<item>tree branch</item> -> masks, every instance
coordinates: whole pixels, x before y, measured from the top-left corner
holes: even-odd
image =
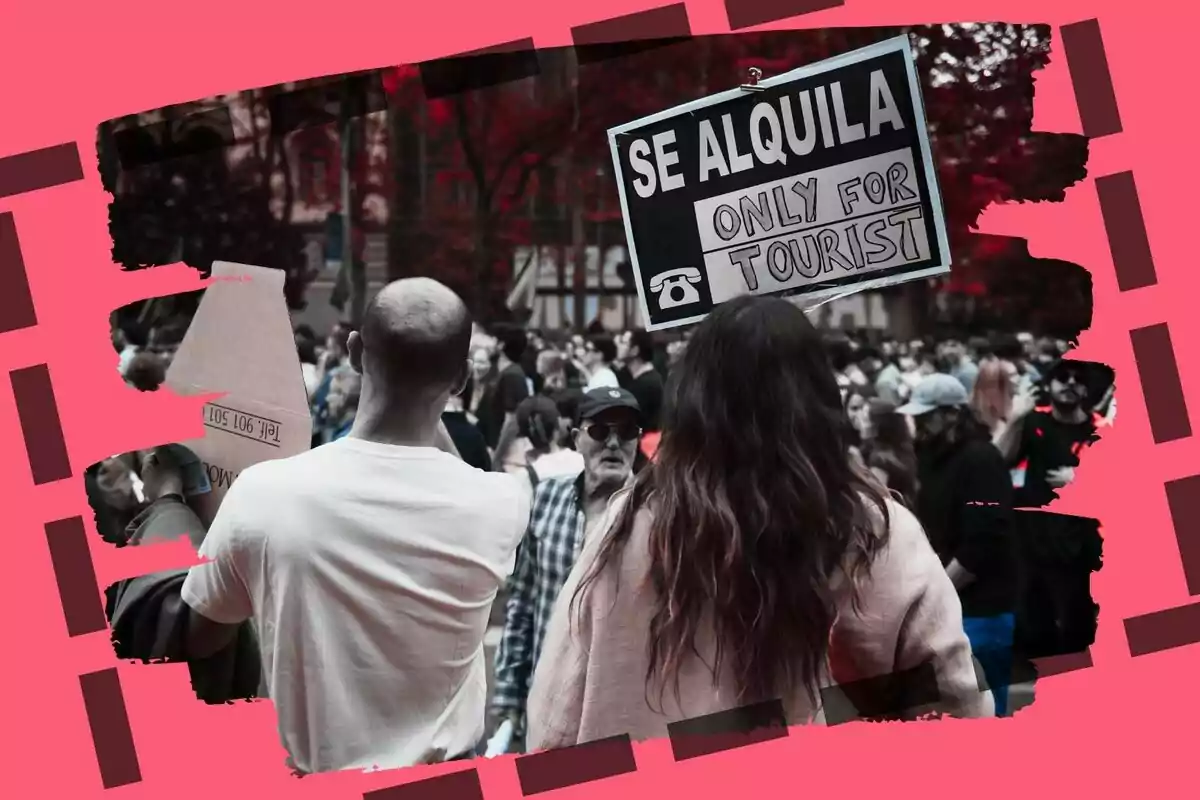
[[[510,201],[518,200],[524,191],[533,172],[564,149],[569,144],[565,137],[571,128],[570,124],[564,121],[553,127],[538,127],[539,134],[528,137],[511,150],[501,162],[496,175],[495,188],[502,186],[506,174],[516,160],[531,150],[537,152],[537,158],[523,165],[516,186],[507,196]],[[541,148],[536,146],[548,141],[553,143],[550,147]]]
[[[456,131],[467,165],[475,180],[480,197],[490,195],[485,168],[471,138],[468,124],[467,111],[463,102],[463,94],[457,94],[453,101],[456,119]]]

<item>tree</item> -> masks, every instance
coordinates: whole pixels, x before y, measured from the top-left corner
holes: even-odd
[[[114,195],[110,207],[110,233],[113,239],[113,260],[130,270],[182,261],[206,274],[215,260],[239,261],[280,268],[286,272],[285,293],[291,308],[303,308],[303,291],[310,277],[303,270],[300,235],[289,219],[294,191],[287,148],[262,128],[263,107],[270,89],[243,93],[234,105],[212,100],[165,108],[156,113],[128,117],[102,125],[98,145],[105,189]],[[214,110],[223,106],[242,109],[246,130],[231,129]],[[275,176],[283,175],[283,203],[276,202]]]
[[[470,212],[455,216],[454,233],[433,246],[446,258],[468,261],[478,309],[488,305],[482,295],[504,291],[512,245],[529,243],[526,232],[510,214],[530,196],[546,199],[535,185],[539,176],[563,172],[556,158],[569,147],[572,157],[571,184],[554,186],[552,203],[568,198],[589,208],[619,209],[615,181],[598,187],[590,176],[611,162],[605,132],[610,127],[742,82],[750,65],[773,75],[905,32],[905,29],[842,29],[708,36],[581,65],[575,90],[578,106],[577,125],[566,102],[573,88],[564,82],[563,51],[542,52],[540,77],[428,103],[428,136],[443,148],[437,182],[464,185],[475,202]],[[993,202],[1061,199],[1064,188],[1083,176],[1087,145],[1082,138],[1031,133],[1034,72],[1046,64],[1049,54],[1048,30],[1043,27],[988,25],[928,26],[907,31],[914,41],[954,260],[954,281],[942,283],[949,290],[978,293],[987,283],[987,266],[1006,259],[998,246],[972,233],[982,211]],[[415,69],[405,68],[394,75],[392,112],[413,120],[412,106],[424,103]],[[569,236],[568,214],[562,214],[563,224],[538,230],[564,246]],[[910,303],[928,307],[927,286],[913,283],[903,291]],[[430,265],[448,266],[435,256]]]
[[[611,225],[613,242],[623,236],[606,132],[612,126],[743,83],[749,66],[758,66],[769,76],[905,32],[900,27],[711,35],[647,49],[641,44],[602,60],[584,58],[575,74],[566,49],[539,51],[539,76],[439,99],[426,100],[417,67],[403,66],[379,71],[388,102],[385,118],[361,125],[365,146],[355,148],[353,209],[341,209],[337,200],[338,142],[336,126],[310,126],[280,137],[271,135],[273,101],[296,87],[278,86],[243,93],[228,103],[245,109],[233,149],[217,136],[211,153],[158,161],[113,178],[115,142],[128,128],[141,126],[134,136],[154,137],[145,117],[102,126],[99,146],[106,187],[115,194],[111,214],[115,260],[132,267],[183,260],[203,268],[216,257],[278,266],[288,271],[289,301],[299,305],[306,281],[298,231],[289,222],[294,199],[328,198],[324,206],[356,217],[360,258],[366,205],[376,194],[386,199],[390,276],[434,274],[468,298],[483,320],[503,315],[515,247],[531,245],[570,246],[574,211],[582,205],[585,226]],[[1015,257],[1009,248],[972,232],[983,210],[993,202],[1059,200],[1064,188],[1083,176],[1087,150],[1082,137],[1031,133],[1034,74],[1049,58],[1049,29],[1043,26],[988,25],[932,25],[908,30],[914,43],[954,261],[953,280],[937,286],[909,283],[897,296],[919,311],[931,306],[931,291],[971,292],[1004,286],[996,271]],[[213,104],[198,103],[161,110],[166,129]],[[386,143],[387,159],[379,162],[371,146],[378,126]],[[312,167],[324,164],[321,187]],[[304,83],[308,86],[341,81],[342,77]]]

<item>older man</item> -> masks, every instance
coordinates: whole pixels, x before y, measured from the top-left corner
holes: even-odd
[[[580,404],[578,425],[573,433],[576,449],[584,459],[584,471],[576,477],[557,477],[539,481],[535,493],[529,527],[518,551],[516,568],[509,582],[505,626],[496,658],[495,692],[491,708],[499,719],[509,721],[517,730],[521,727],[529,685],[554,604],[582,546],[585,531],[602,518],[611,497],[629,482],[640,436],[640,407],[631,393],[621,388],[605,387],[587,392]]]

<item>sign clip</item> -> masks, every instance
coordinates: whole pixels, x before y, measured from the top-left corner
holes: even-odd
[[[739,87],[744,91],[751,92],[758,92],[765,91],[765,87],[759,86],[759,81],[762,76],[762,70],[757,67],[750,67],[748,71],[749,83],[743,84]]]

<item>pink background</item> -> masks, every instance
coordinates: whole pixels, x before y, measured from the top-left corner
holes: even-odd
[[[1121,619],[1189,601],[1161,484],[1195,471],[1196,441],[1153,445],[1127,330],[1169,321],[1185,392],[1200,397],[1194,267],[1195,105],[1190,93],[1197,15],[1194,6],[1061,0],[972,2],[849,0],[845,7],[763,27],[855,26],[990,19],[1055,25],[1054,63],[1037,77],[1036,129],[1081,132],[1057,27],[1098,17],[1125,131],[1092,143],[1088,180],[1068,191],[1066,203],[992,208],[980,230],[1026,237],[1033,256],[1069,259],[1092,270],[1096,315],[1075,356],[1115,367],[1121,408],[1116,425],[1090,453],[1076,483],[1053,510],[1100,518],[1105,538],[1105,567],[1092,582],[1102,609],[1093,668],[1040,681],[1035,704],[1011,720],[846,726],[794,731],[785,739],[675,765],[665,741],[635,746],[639,772],[559,792],[573,797],[744,796],[772,791],[986,796],[1061,791],[1187,795],[1193,716],[1200,710],[1200,645],[1131,660]],[[95,128],[103,119],[190,99],[296,79],[427,59],[531,36],[538,47],[570,44],[570,27],[666,4],[655,0],[539,1],[411,3],[347,0],[332,5],[214,0],[182,7],[136,0],[115,4],[7,3],[0,35],[0,156],[75,140],[87,173],[81,182],[0,201],[0,210],[14,211],[40,325],[0,336],[0,369],[49,363],[74,472],[110,454],[199,434],[198,403],[126,389],[118,379],[106,325],[110,310],[134,299],[196,288],[194,274],[182,266],[124,275],[111,263],[107,203],[95,166]],[[5,614],[3,793],[19,797],[87,797],[103,793],[77,675],[116,664],[106,632],[68,639],[42,524],[83,513],[101,588],[118,579],[193,561],[184,544],[116,551],[95,536],[80,478],[34,487],[10,390],[0,391],[0,468],[7,546],[1,562],[0,598]],[[446,766],[395,773],[325,775],[298,781],[287,774],[270,704],[205,707],[191,693],[186,667],[120,664],[119,671],[144,781],[107,792],[121,797],[342,797],[459,768]],[[1160,285],[1119,296],[1093,179],[1134,169]],[[512,758],[475,762],[488,799],[521,796]],[[728,31],[722,0],[691,0],[687,5],[693,34]]]

